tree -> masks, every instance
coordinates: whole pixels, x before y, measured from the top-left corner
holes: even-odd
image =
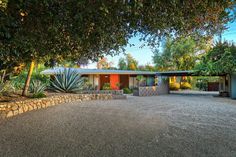
[[[137,70],[138,68],[138,61],[134,59],[132,55],[129,53],[126,55],[126,57],[127,69],[130,70]]]
[[[162,53],[157,52],[159,51],[154,52],[153,60],[157,67],[159,71],[178,70],[191,70],[195,67],[196,62],[199,58],[199,53],[200,51],[204,51],[204,47],[202,45],[203,41],[198,42],[193,39],[194,38],[189,37],[187,38],[171,39],[167,39],[167,40],[164,45]]]
[[[167,38],[166,42],[165,42],[163,47],[163,51],[161,54],[159,50],[154,51],[153,61],[155,65],[159,71],[165,71],[174,70],[176,69],[173,63],[172,59],[172,55],[171,48],[173,43],[172,42],[170,38]]]
[[[150,71],[155,71],[155,67],[148,63],[148,64],[145,65],[145,70]]]
[[[213,48],[209,50],[209,52],[204,55],[198,65],[196,65],[195,69],[199,74],[206,75],[221,75],[230,74],[236,72],[236,46],[234,43],[230,43],[230,42],[225,41],[223,42],[217,42]]]
[[[100,69],[110,69],[111,68],[113,63],[112,62],[108,62],[108,59],[104,57],[105,58],[100,59],[97,63],[97,68]]]
[[[78,67],[85,66],[89,64],[89,60],[87,58],[83,57],[79,58],[78,58],[76,62]]]
[[[201,36],[210,35],[221,30],[217,28],[223,28],[224,24],[231,20],[230,12],[235,7],[235,2],[231,0],[221,1],[207,1],[201,0],[193,2],[188,0],[170,2],[160,1],[116,1],[72,0],[65,1],[61,0],[43,0],[45,1],[33,0],[29,1],[23,0],[2,0],[0,4],[0,49],[1,59],[5,67],[10,63],[16,65],[23,64],[30,64],[32,69],[35,61],[40,62],[51,59],[74,59],[84,57],[88,59],[97,61],[97,59],[105,55],[113,55],[119,53],[128,42],[129,38],[139,33],[142,34],[141,39],[148,41],[149,45],[154,46],[161,38],[171,34],[176,37],[180,35],[197,34]],[[23,94],[27,89],[25,87]]]
[[[138,66],[138,70],[145,71],[155,71],[155,67],[153,66],[149,63],[148,62],[145,66],[143,65]]]
[[[119,69],[122,70],[127,70],[127,64],[124,58],[120,58],[118,64]]]
[[[137,70],[138,68],[138,62],[135,58],[134,60],[133,56],[129,53],[125,55],[125,58],[120,58],[118,64],[120,70]]]

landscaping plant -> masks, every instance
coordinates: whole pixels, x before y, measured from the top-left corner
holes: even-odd
[[[102,86],[102,90],[111,90],[110,83],[104,83],[103,88]]]
[[[176,82],[174,83],[170,83],[169,85],[169,89],[172,90],[179,90],[180,88],[180,84]]]
[[[133,93],[133,90],[128,88],[124,88],[123,90],[124,94],[129,94]]]
[[[84,79],[82,79],[80,74],[79,74],[74,70],[69,68],[65,68],[64,70],[59,71],[59,73],[55,75],[54,80],[53,78],[50,82],[50,89],[56,92],[71,93],[75,93],[83,89],[84,85]]]
[[[181,89],[191,89],[192,87],[190,83],[186,82],[182,82],[180,86]]]
[[[7,96],[8,96],[14,92],[15,90],[15,89],[11,82],[10,81],[2,82],[1,80],[0,85],[0,95]]]
[[[32,81],[32,82],[29,89],[31,94],[32,92],[33,94],[38,93],[43,93],[45,91],[46,87],[46,85],[42,83],[42,82],[38,80],[36,80]]]
[[[207,91],[208,87],[208,80],[206,79],[199,79],[198,81],[197,79],[196,87],[200,90]]]
[[[42,82],[38,80],[34,80],[31,84],[29,88],[30,93],[34,94],[31,96],[34,98],[39,98],[46,97],[45,93],[44,92],[46,88],[46,84],[45,84]]]

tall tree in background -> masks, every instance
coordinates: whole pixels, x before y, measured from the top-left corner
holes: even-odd
[[[195,69],[199,74],[206,75],[220,75],[231,74],[235,72],[236,72],[236,47],[235,43],[232,43],[225,41],[224,42],[218,41],[213,48],[209,50],[209,52],[204,55],[201,60],[200,63],[196,65]]]
[[[126,56],[127,69],[130,70],[137,70],[138,68],[138,61],[135,59],[134,58],[129,52]]]
[[[40,1],[34,0],[30,1],[24,0],[2,0],[0,4],[0,55],[0,59],[5,68],[9,68],[8,64],[18,65],[21,64],[31,64],[23,94],[25,95],[30,80],[30,76],[35,61],[40,62],[50,59],[63,59],[72,60],[83,57],[95,61],[99,58],[105,55],[114,55],[120,52],[124,46],[128,44],[128,39],[133,36],[140,34],[140,40],[146,40],[152,47],[164,37],[171,34],[176,37],[183,35],[196,34],[202,36],[211,35],[217,33],[226,23],[232,19],[230,14],[235,6],[235,1],[230,0],[210,1],[200,0],[192,2],[188,0],[168,2],[164,1],[117,1],[71,0],[66,1],[58,0],[46,0]],[[133,69],[136,66],[132,65]]]
[[[203,50],[204,52],[204,48],[202,45],[202,41],[197,41],[190,37],[186,37],[188,38],[182,38],[174,40],[168,39],[164,45],[163,50],[163,52],[161,53],[157,51],[154,53],[153,60],[156,65],[156,66],[159,71],[178,70],[192,70],[199,59],[199,54],[201,54]]]
[[[161,52],[158,50],[154,51],[153,61],[155,65],[159,71],[165,71],[174,70],[176,69],[173,63],[172,58],[172,53],[171,48],[172,50],[172,44],[173,44],[171,39],[169,38],[168,37],[164,44],[163,49],[163,51]]]
[[[113,63],[108,61],[109,60],[105,57],[104,57],[98,61],[97,64],[97,69],[110,69],[112,67]]]
[[[122,70],[137,70],[138,68],[138,61],[129,53],[125,55],[125,58],[120,58],[118,64],[119,69]]]
[[[127,64],[124,58],[120,58],[118,62],[118,68],[121,70],[127,70]]]

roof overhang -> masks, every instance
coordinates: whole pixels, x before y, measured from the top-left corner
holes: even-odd
[[[206,75],[201,74],[196,71],[191,70],[188,70],[184,71],[172,71],[156,72],[157,77],[158,76],[224,76],[227,74],[216,74],[212,75],[208,74],[210,75],[204,74]]]
[[[145,71],[141,71],[125,70],[115,70],[99,69],[87,69],[73,68],[69,68],[77,72],[82,75],[99,74],[119,74],[123,75],[121,74],[138,75],[156,75],[156,72]],[[48,75],[54,75],[59,73],[65,69],[60,67],[59,68],[47,69],[41,72],[41,74]]]
[[[156,75],[159,76],[194,76],[195,74],[195,72],[193,71],[166,71],[162,72],[156,72]]]

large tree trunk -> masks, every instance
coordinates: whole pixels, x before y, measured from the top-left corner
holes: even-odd
[[[34,60],[33,60],[30,65],[30,66],[27,76],[23,90],[22,95],[22,96],[26,96],[30,83],[31,76],[34,68],[35,62]]]

